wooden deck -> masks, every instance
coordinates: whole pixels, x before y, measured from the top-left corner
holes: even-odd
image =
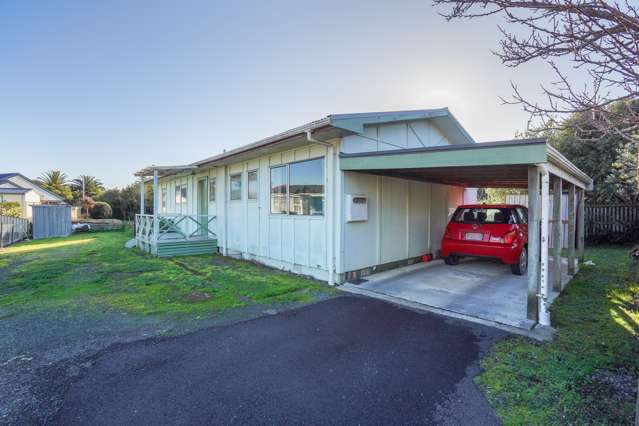
[[[150,215],[136,215],[136,238],[138,247],[143,250],[159,257],[167,257],[203,254],[212,254],[218,252],[217,238],[211,228],[213,218],[193,217],[186,215],[168,215],[159,217],[161,226],[154,230],[154,218]],[[156,239],[155,231],[159,231]],[[166,218],[172,219],[169,223]]]

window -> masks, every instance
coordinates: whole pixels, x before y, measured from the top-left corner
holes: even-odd
[[[516,223],[511,211],[511,209],[505,208],[459,208],[454,215],[452,221],[458,223],[506,224]]]
[[[230,200],[241,200],[242,182],[242,175],[240,174],[230,175]]]
[[[316,159],[289,164],[289,214],[302,215],[323,215],[324,191],[324,158]]]
[[[175,190],[175,204],[177,205],[181,204],[181,187],[180,185],[176,185]]]
[[[519,216],[521,223],[527,224],[528,222],[528,213],[526,208],[524,207],[517,207],[516,209],[519,215]]]
[[[279,166],[271,168],[270,173],[270,195],[271,213],[276,214],[287,214],[287,166]]]
[[[186,204],[187,202],[187,185],[181,185],[181,203]]]
[[[323,215],[324,195],[324,158],[316,159],[298,162],[271,168],[271,213],[277,214],[308,215],[312,216]]]
[[[251,200],[257,200],[258,196],[258,170],[248,171],[248,199]]]
[[[211,178],[209,182],[209,202],[215,202],[216,200],[216,180],[215,178]]]
[[[162,213],[166,213],[167,209],[167,189],[166,187],[162,187],[161,192],[161,209]]]

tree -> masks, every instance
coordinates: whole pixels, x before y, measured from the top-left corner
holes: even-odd
[[[639,25],[638,8],[627,0],[619,2],[599,0],[434,0],[434,4],[448,8],[442,14],[447,19],[479,18],[491,15],[504,15],[511,30],[499,26],[502,36],[499,52],[494,52],[506,66],[515,67],[534,60],[544,60],[555,74],[558,80],[549,87],[541,86],[547,102],[540,104],[529,100],[520,92],[515,83],[511,83],[514,91],[513,100],[503,102],[519,104],[531,115],[531,123],[540,121],[544,127],[556,122],[553,117],[576,113],[581,114],[580,120],[564,124],[586,124],[585,128],[574,128],[585,138],[616,136],[637,144],[639,140]],[[586,74],[590,82],[582,88],[576,87],[569,77],[564,64],[569,64],[572,70],[580,70]]]
[[[112,217],[112,210],[111,206],[107,203],[102,201],[97,201],[90,209],[90,214],[92,218],[97,219],[108,219]]]
[[[36,179],[36,183],[45,189],[58,195],[68,202],[72,202],[73,196],[68,183],[67,175],[58,170],[49,170]]]
[[[83,182],[84,184],[84,197],[98,198],[105,190],[104,186],[100,180],[93,176],[85,175],[81,175],[75,179],[71,183],[71,187],[73,194],[73,198],[78,202],[82,200]]]
[[[113,217],[124,220],[134,220],[135,214],[139,213],[139,184],[134,183],[121,189],[116,188],[107,190],[101,195],[100,200],[110,204],[113,211]],[[151,213],[152,209],[153,195],[151,186],[147,185],[145,189],[145,209],[146,213]]]
[[[586,196],[591,203],[631,203],[639,201],[639,186],[637,168],[637,158],[636,145],[630,141],[616,134],[602,135],[590,126],[590,120],[581,113],[575,113],[560,123],[551,122],[518,136],[528,137],[535,135],[545,137],[551,145],[558,149],[572,162],[579,168],[593,178],[594,190],[586,192]],[[586,137],[584,133],[595,136]]]
[[[19,202],[0,201],[0,216],[17,217],[17,218],[21,216],[21,208]]]

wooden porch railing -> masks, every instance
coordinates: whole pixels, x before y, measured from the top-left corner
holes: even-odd
[[[156,216],[148,214],[136,214],[135,220],[136,238],[139,242],[143,242],[149,244],[156,244],[165,241],[183,241],[207,239],[213,239],[217,238],[215,231],[216,229],[216,216],[212,215],[163,214]],[[156,221],[158,221],[156,228]]]

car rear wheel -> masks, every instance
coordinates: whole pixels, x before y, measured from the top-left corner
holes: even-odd
[[[457,256],[453,255],[449,255],[444,259],[446,264],[449,265],[456,265],[459,263],[459,259]]]
[[[527,249],[524,247],[521,252],[517,263],[511,265],[511,270],[513,274],[518,275],[522,275],[526,274],[527,270],[528,263],[527,254]]]

